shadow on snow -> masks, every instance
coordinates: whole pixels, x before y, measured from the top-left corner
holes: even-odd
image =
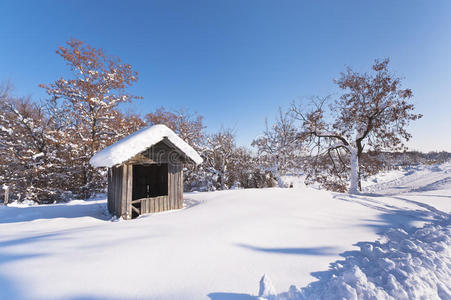
[[[216,293],[211,293],[207,295],[211,300],[254,300],[258,299],[258,297],[246,294],[236,293],[218,292],[214,292]]]
[[[237,244],[237,246],[247,249],[255,251],[270,253],[279,254],[300,255],[315,256],[332,255],[336,255],[337,250],[333,247],[317,247],[295,248],[270,248],[260,247],[244,244]]]
[[[90,217],[102,220],[108,220],[112,217],[106,212],[106,203],[100,203],[96,202],[90,203],[85,204],[62,204],[40,205],[24,207],[19,207],[9,206],[0,208],[0,224],[5,223],[12,223],[32,221],[40,219],[71,218]]]
[[[448,214],[439,210],[432,206],[424,203],[397,196],[390,196],[375,194],[364,194],[354,195],[336,194],[332,197],[339,200],[354,203],[379,211],[380,213],[376,219],[364,219],[362,220],[369,223],[364,225],[374,229],[376,233],[381,234],[385,233],[390,228],[399,227],[408,230],[413,227],[415,222],[429,222],[443,218],[448,216]],[[412,204],[419,208],[411,209],[405,207],[388,204],[383,201],[378,199],[383,197],[390,198],[409,204]]]

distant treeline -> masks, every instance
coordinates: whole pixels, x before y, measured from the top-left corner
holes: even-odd
[[[434,151],[425,153],[417,151],[406,151],[404,152],[390,152],[372,153],[377,155],[383,164],[385,169],[390,169],[394,167],[407,166],[426,164],[440,164],[445,162],[451,159],[451,153],[444,151],[436,152]]]

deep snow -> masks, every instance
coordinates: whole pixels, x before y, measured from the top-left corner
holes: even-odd
[[[346,253],[355,253],[363,245],[370,245],[389,229],[401,227],[406,232],[417,232],[411,228],[448,217],[451,210],[451,183],[449,179],[451,167],[447,164],[441,166],[419,167],[400,179],[392,178],[367,184],[367,194],[351,195],[332,193],[301,187],[290,189],[257,189],[185,194],[186,209],[144,216],[134,220],[113,222],[105,212],[106,204],[104,199],[41,206],[19,205],[15,204],[0,208],[0,299],[250,299],[254,299],[259,290],[258,281],[266,273],[276,291],[286,291],[293,284],[301,288],[316,280],[317,271],[332,274],[328,267],[330,263],[342,260]],[[354,270],[347,278],[360,273],[356,268],[350,267],[342,270]]]
[[[444,216],[432,224],[427,224],[422,228],[408,232],[399,228],[389,230],[380,241],[370,242],[359,242],[360,251],[348,251],[343,254],[345,259],[332,263],[328,271],[316,272],[315,275],[319,280],[310,284],[306,287],[299,289],[293,285],[287,292],[279,294],[272,288],[269,278],[264,276],[260,284],[260,291],[272,291],[264,293],[258,293],[265,299],[283,300],[350,299],[360,300],[379,299],[399,300],[420,299],[451,299],[451,225],[449,216]]]

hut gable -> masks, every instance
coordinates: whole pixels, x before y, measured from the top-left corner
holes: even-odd
[[[179,152],[181,156],[187,158],[198,165],[203,161],[199,154],[189,145],[179,137],[170,129],[164,125],[160,124],[142,129],[124,138],[112,145],[105,148],[97,153],[91,158],[90,163],[93,167],[108,167],[108,168],[119,165],[131,159],[163,141],[166,146],[172,147],[172,150]],[[156,153],[156,151],[151,152]]]
[[[151,147],[127,160],[126,163],[137,164],[167,163],[169,162],[182,164],[187,163],[190,161],[185,154],[176,147],[166,138]]]

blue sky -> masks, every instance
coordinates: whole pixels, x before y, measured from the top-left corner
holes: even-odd
[[[265,117],[273,119],[279,106],[286,108],[294,100],[311,96],[333,94],[339,92],[332,81],[348,65],[359,71],[367,71],[375,58],[391,57],[391,69],[404,78],[404,86],[413,89],[417,111],[424,114],[424,118],[409,126],[413,137],[410,148],[421,150],[451,150],[451,1],[244,1],[83,1],[9,1],[3,0],[0,5],[0,81],[10,79],[15,86],[17,95],[30,95],[36,100],[45,98],[45,92],[38,87],[38,83],[48,83],[62,76],[68,75],[68,68],[54,51],[72,36],[104,50],[130,64],[140,73],[140,80],[130,91],[145,98],[128,108],[143,114],[162,106],[172,109],[186,108],[203,116],[210,132],[226,127],[234,128],[239,145],[247,145],[263,130]]]

